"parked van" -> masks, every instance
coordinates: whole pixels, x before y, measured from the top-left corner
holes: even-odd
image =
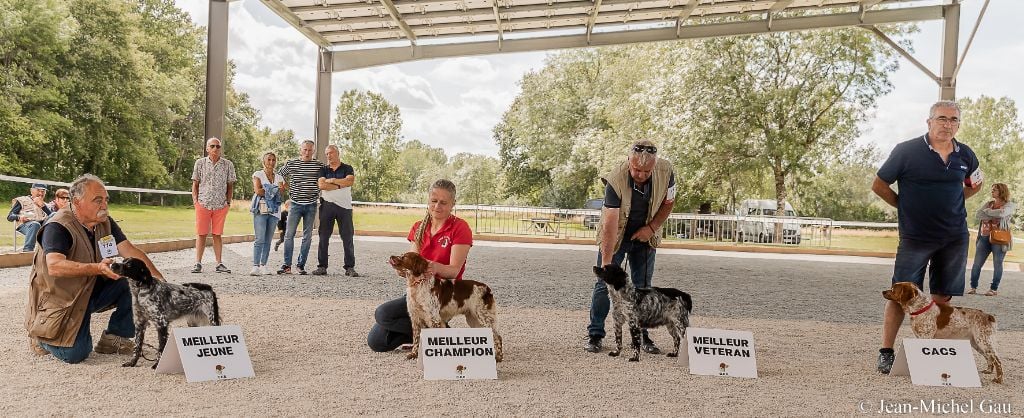
[[[596,229],[600,222],[600,214],[588,214],[583,216],[583,224],[585,228],[592,229]],[[596,198],[587,200],[584,206],[584,209],[601,210],[604,204],[604,198]]]
[[[797,217],[796,213],[789,202],[785,202],[785,209],[783,213],[777,213],[777,201],[768,199],[748,199],[741,202],[736,214],[740,217],[737,230],[739,241],[775,242],[775,225],[779,222],[768,222],[757,219],[761,217]],[[800,223],[781,220],[783,227],[782,242],[788,244],[800,244],[801,238]]]

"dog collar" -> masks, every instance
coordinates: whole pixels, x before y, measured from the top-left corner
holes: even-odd
[[[915,316],[923,313],[928,310],[935,304],[934,300],[932,300],[931,302],[924,307],[912,313],[910,313],[910,316]]]

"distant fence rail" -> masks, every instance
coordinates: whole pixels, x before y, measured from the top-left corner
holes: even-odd
[[[690,241],[717,242],[725,244],[753,242],[765,244],[827,248],[831,246],[833,229],[843,227],[893,229],[898,225],[894,223],[844,222],[823,218],[727,215],[712,214],[672,213],[663,226],[662,237],[670,241]],[[595,239],[600,221],[601,211],[593,209],[559,209],[555,208],[460,204],[457,208],[458,215],[469,222],[476,233],[484,234]],[[399,209],[426,209],[425,204],[413,204],[354,202],[357,207],[387,207]]]

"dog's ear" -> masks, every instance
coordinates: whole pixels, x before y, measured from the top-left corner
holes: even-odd
[[[404,258],[407,260],[406,267],[409,269],[413,276],[422,276],[429,268],[429,261],[427,260],[418,253],[414,252],[407,252]]]
[[[602,277],[604,273],[604,269],[598,266],[593,266],[593,268],[594,274],[598,277]]]

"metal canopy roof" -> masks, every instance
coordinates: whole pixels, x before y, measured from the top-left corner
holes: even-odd
[[[433,57],[409,53],[409,47],[487,44],[485,48],[459,49],[458,55],[506,52],[505,44],[514,39],[552,40],[569,36],[576,38],[570,45],[556,41],[549,46],[534,41],[529,48],[516,48],[515,52],[595,45],[746,34],[939,19],[943,18],[941,0],[260,0],[320,47],[335,50],[395,50],[396,40],[404,51],[402,59],[358,64],[336,62],[334,71]],[[797,10],[813,12],[804,17],[781,17],[778,13]],[[650,32],[656,28],[662,31],[656,36],[621,36],[630,33]],[[595,43],[594,38],[600,33],[615,34],[614,39]],[[666,27],[676,33],[666,36]],[[343,54],[353,56],[366,54]]]

